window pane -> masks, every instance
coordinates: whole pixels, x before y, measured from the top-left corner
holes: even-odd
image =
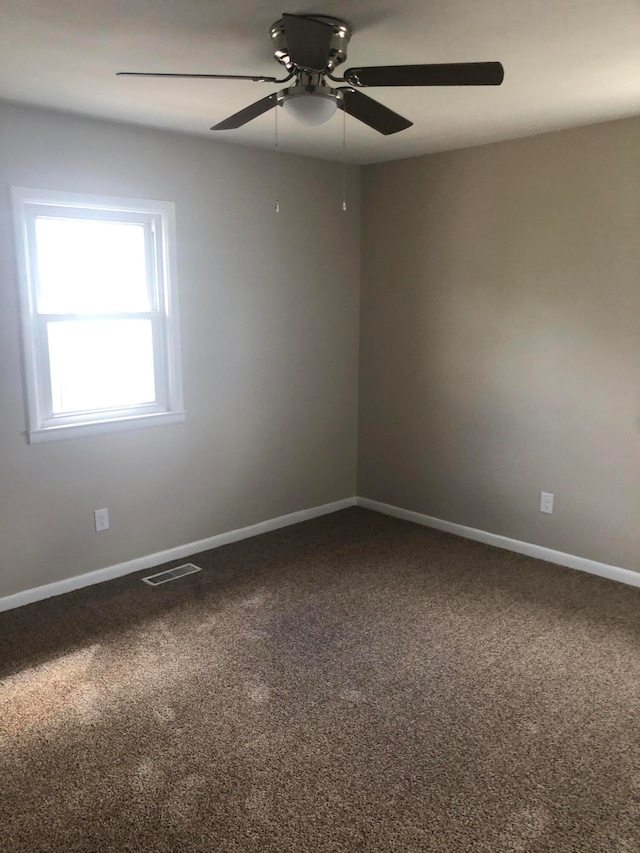
[[[94,314],[152,310],[148,294],[145,243],[145,228],[143,224],[37,216],[35,222],[39,288],[38,311],[42,313],[64,313]]]
[[[49,350],[53,413],[60,414],[77,411],[91,411],[104,408],[122,408],[155,401],[152,326],[151,321],[146,319],[119,320],[69,321],[47,323]]]

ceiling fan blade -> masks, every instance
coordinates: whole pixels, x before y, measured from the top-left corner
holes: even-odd
[[[264,98],[243,109],[209,129],[214,130],[220,130],[235,129],[242,126],[266,112],[278,104],[278,93],[276,92]]]
[[[318,71],[322,71],[327,67],[333,33],[333,27],[327,23],[308,17],[289,14],[282,15],[289,56],[293,63],[302,68]]]
[[[411,127],[413,123],[407,119],[391,110],[377,101],[352,88],[340,87],[343,96],[338,106],[346,113],[361,121],[382,134],[389,135]]]
[[[449,86],[482,85],[500,85],[504,78],[504,68],[500,62],[474,62],[464,63],[361,67],[348,69],[344,74],[345,81],[352,85],[363,87],[372,86]]]
[[[116,76],[141,77],[178,78],[189,78],[243,80],[250,80],[256,82],[267,82],[271,83],[282,82],[273,77],[258,75],[237,75],[215,74],[166,73],[144,72],[117,72]]]

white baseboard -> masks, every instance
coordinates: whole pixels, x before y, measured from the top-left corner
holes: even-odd
[[[194,542],[56,582],[23,591],[0,599],[0,612],[16,608],[78,589],[158,566],[170,561],[186,558],[198,553],[338,511],[355,505],[432,528],[553,563],[593,574],[640,588],[640,573],[506,537],[444,520],[366,498],[353,497],[271,519]]]
[[[126,575],[158,566],[170,561],[184,558],[192,555],[308,520],[356,505],[357,499],[354,497],[296,512],[223,533],[201,540],[59,581],[19,592],[0,599],[0,612],[16,608],[48,598]]]
[[[599,562],[480,530],[365,498],[357,497],[358,506],[439,530],[549,562],[586,572],[640,588],[640,572],[630,570]]]

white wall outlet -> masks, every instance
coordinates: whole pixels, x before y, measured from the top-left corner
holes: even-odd
[[[95,528],[96,532],[98,532],[109,529],[109,516],[107,507],[94,511],[95,521]]]
[[[541,492],[540,505],[540,511],[544,513],[553,514],[554,494],[551,493]]]

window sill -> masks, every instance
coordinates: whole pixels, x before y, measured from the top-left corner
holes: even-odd
[[[61,440],[99,435],[128,430],[174,424],[184,422],[186,415],[186,411],[165,412],[119,418],[76,424],[55,425],[27,431],[27,438],[29,445],[53,440]]]

